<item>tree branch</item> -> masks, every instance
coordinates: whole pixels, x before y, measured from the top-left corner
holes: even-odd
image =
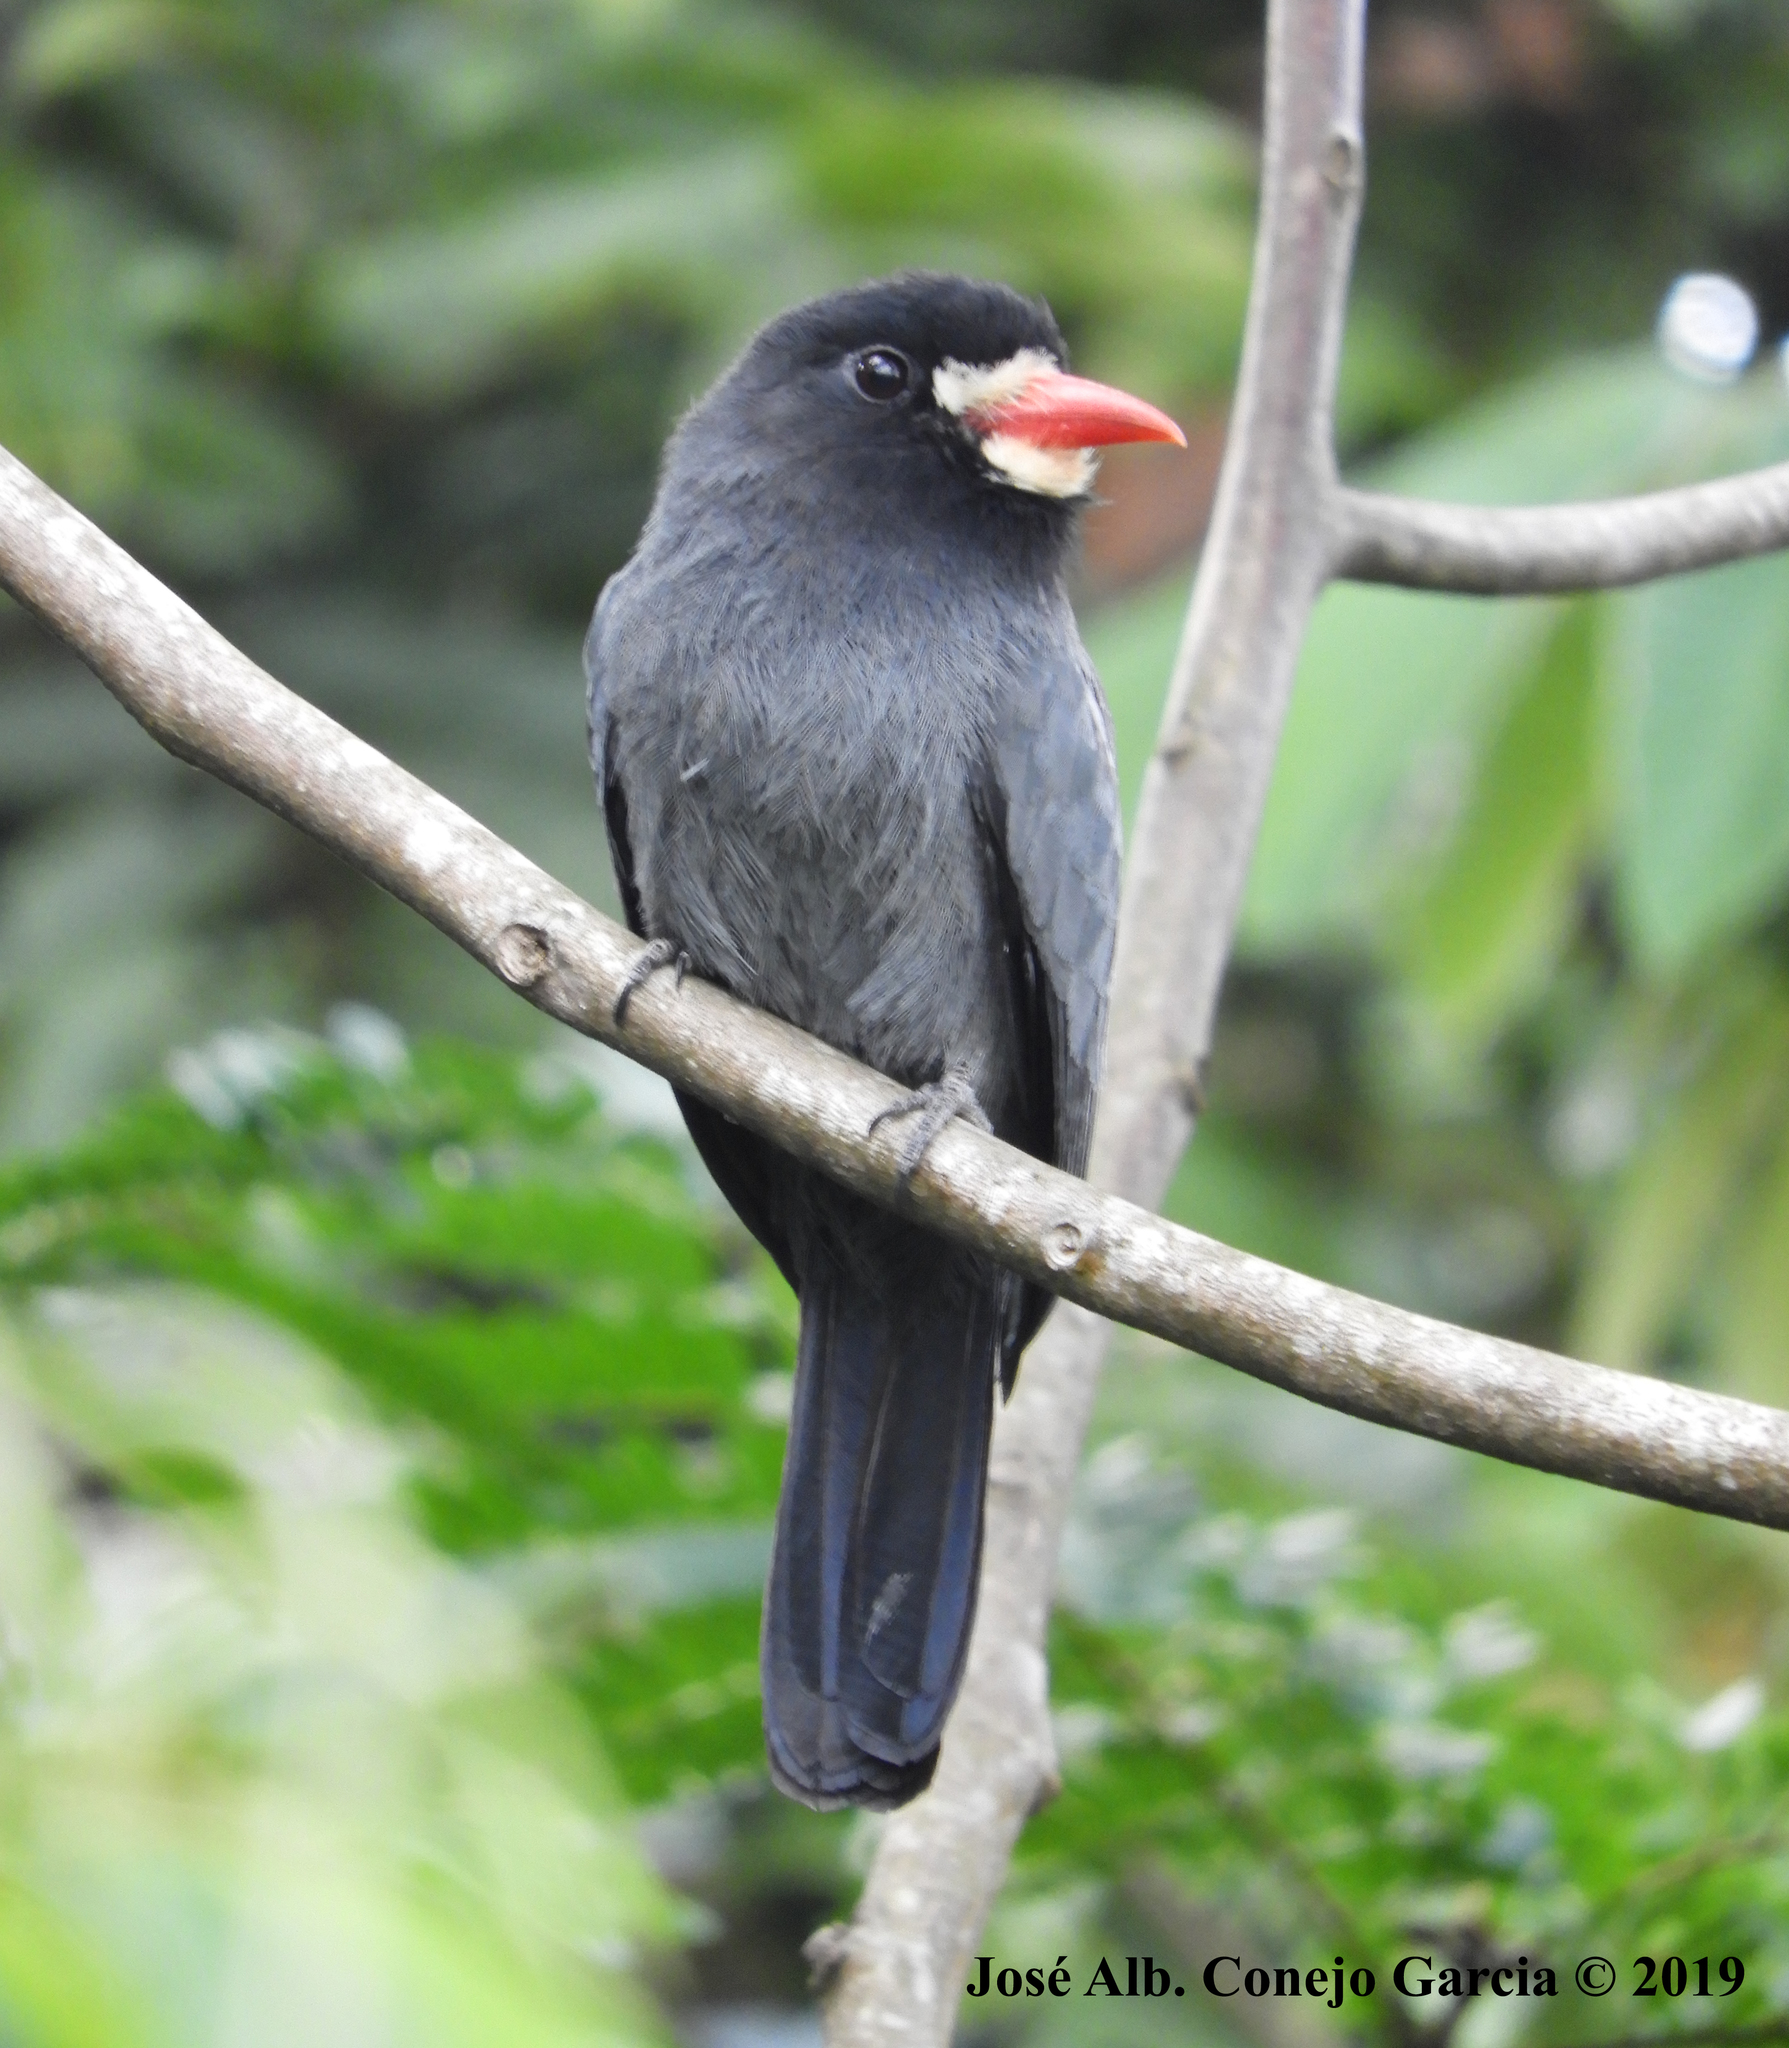
[[[1331,574],[1351,580],[1480,595],[1531,595],[1575,592],[1635,584],[1789,547],[1789,461],[1732,477],[1621,499],[1521,508],[1463,506],[1342,488],[1335,500],[1336,537]]]
[[[909,1183],[901,1181],[899,1133],[868,1134],[872,1118],[902,1091],[841,1053],[705,983],[659,977],[638,992],[619,1028],[611,1012],[641,944],[455,806],[267,675],[12,457],[0,450],[0,581],[69,642],[162,745],[276,810],[416,909],[541,1009],[629,1054],[863,1195],[916,1216],[1101,1316],[1119,1319],[1341,1410],[1526,1464],[1740,1519],[1789,1527],[1789,1414],[1555,1356],[1377,1304],[1201,1237],[959,1123],[947,1127]]]
[[[457,807],[266,674],[8,453],[0,450],[0,582],[78,651],[124,705],[171,752],[256,797],[413,907],[543,1011],[619,1049],[867,1197],[901,1209],[1077,1303],[1342,1411],[1528,1465],[1736,1519],[1789,1527],[1789,1414],[1734,1399],[1563,1358],[1379,1304],[1206,1239],[959,1123],[947,1127],[909,1183],[901,1180],[899,1134],[869,1135],[871,1120],[903,1091],[831,1047],[693,977],[679,990],[662,976],[638,992],[619,1027],[611,1011],[641,944]]]

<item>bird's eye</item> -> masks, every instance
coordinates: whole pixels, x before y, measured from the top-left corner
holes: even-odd
[[[852,378],[859,393],[870,401],[887,402],[901,395],[908,387],[911,376],[911,365],[901,353],[889,347],[873,347],[855,355],[850,364]]]

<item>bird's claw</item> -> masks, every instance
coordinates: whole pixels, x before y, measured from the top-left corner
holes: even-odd
[[[615,1025],[621,1026],[633,996],[657,970],[668,966],[675,966],[677,987],[679,991],[692,964],[689,954],[674,941],[661,937],[649,943],[630,968],[613,1006],[612,1018]]]
[[[965,1071],[953,1068],[938,1080],[912,1090],[871,1119],[868,1129],[871,1134],[885,1122],[911,1116],[918,1119],[902,1146],[898,1163],[901,1180],[910,1179],[936,1138],[949,1123],[960,1118],[991,1135],[992,1126]]]

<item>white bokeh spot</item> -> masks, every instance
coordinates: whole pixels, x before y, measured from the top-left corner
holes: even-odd
[[[1751,360],[1759,340],[1759,313],[1749,293],[1737,281],[1717,273],[1689,273],[1676,280],[1662,304],[1657,327],[1658,345],[1673,369],[1700,381],[1722,383],[1735,379]]]

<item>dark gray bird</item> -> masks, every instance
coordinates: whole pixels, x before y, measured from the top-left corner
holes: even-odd
[[[964,1115],[1071,1173],[1085,1167],[1102,1046],[1119,883],[1120,821],[1109,718],[1065,595],[1062,568],[1103,442],[1183,438],[1167,417],[1122,393],[1065,374],[1062,338],[1047,307],[997,285],[913,273],[799,306],[766,326],[676,430],[637,553],[604,590],[586,643],[592,758],[630,928],[653,943],[641,966],[684,965],[908,1084],[908,1170],[951,1116]],[[899,1805],[926,1786],[961,1673],[976,1593],[994,1382],[1007,1389],[1050,1298],[976,1256],[851,1196],[697,1101],[679,1097],[690,1133],[721,1189],[800,1295],[795,1403],[762,1630],[763,1709],[771,1771],[781,1788],[814,1807]]]

